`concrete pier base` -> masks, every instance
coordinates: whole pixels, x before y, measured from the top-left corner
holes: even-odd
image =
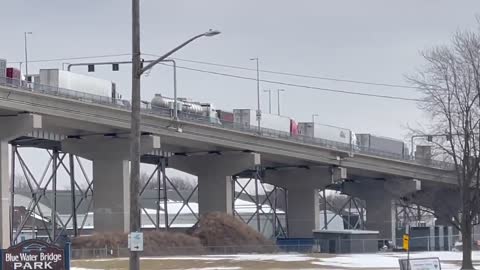
[[[260,155],[255,153],[229,153],[225,154],[213,154],[190,156],[177,156],[168,159],[168,167],[177,169],[198,176],[198,192],[199,214],[203,214],[216,211],[231,214],[233,213],[233,197],[232,176],[246,170],[253,169],[260,164]]]
[[[93,166],[93,185],[94,193],[93,197],[94,219],[94,228],[95,232],[129,232],[130,196],[130,174],[129,153],[130,146],[128,137],[122,138],[115,137],[111,138],[102,136],[93,136],[80,139],[68,139],[62,142],[62,150],[92,160]],[[156,136],[142,136],[141,141],[141,150],[142,154],[160,148],[160,139]]]
[[[288,214],[287,220],[288,226],[288,236],[295,238],[309,238],[313,236],[313,230],[320,229],[319,191],[332,182],[332,174],[330,169],[325,167],[319,168],[311,167],[313,168],[297,168],[279,169],[266,172],[264,178],[265,182],[288,189],[288,202],[287,200]]]
[[[383,196],[377,193],[376,195],[365,199],[366,203],[366,228],[369,230],[379,231],[379,238],[386,240],[391,240],[393,241],[396,237],[395,224],[396,226],[395,208],[395,204],[393,199],[388,195]]]
[[[379,231],[379,236],[381,239],[390,240],[395,242],[396,232],[395,200],[416,192],[421,189],[421,182],[414,179],[389,178],[380,180],[374,179],[363,179],[353,183],[345,183],[343,191],[347,194],[362,199],[366,201],[366,229],[368,230]]]
[[[313,230],[320,228],[320,220],[319,197],[319,189],[292,189],[288,189],[288,234],[290,238],[311,238],[313,235]]]
[[[125,160],[105,160],[93,159],[93,181],[94,191],[93,195],[94,209],[94,227],[96,232],[129,232],[130,191],[129,161]]]

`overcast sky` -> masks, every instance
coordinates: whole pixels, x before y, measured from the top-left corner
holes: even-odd
[[[261,69],[327,77],[405,85],[404,75],[411,73],[424,63],[418,52],[432,46],[448,43],[453,32],[459,29],[477,29],[475,15],[480,9],[480,2],[476,0],[453,1],[427,0],[390,1],[378,0],[348,1],[316,1],[257,0],[229,1],[224,0],[192,1],[179,0],[173,1],[143,0],[141,6],[142,52],[160,55],[192,36],[212,28],[222,31],[221,35],[196,41],[174,55],[179,58],[255,68],[255,63],[250,58],[259,57]],[[16,1],[2,1],[0,57],[12,61],[24,61],[23,31],[32,31],[34,35],[29,36],[29,60],[130,53],[131,49],[131,1],[122,0],[70,1],[66,0]],[[282,114],[293,117],[299,121],[309,121],[312,114],[319,114],[318,122],[351,128],[354,132],[371,133],[405,139],[407,124],[425,121],[415,102],[356,96],[261,83],[261,90],[283,88],[287,91],[281,94]],[[178,95],[205,102],[212,102],[219,109],[256,108],[256,81],[242,80],[178,69]],[[371,86],[273,75],[261,73],[261,78],[326,88],[415,98],[419,96],[413,89]],[[156,93],[172,96],[173,91],[170,67],[155,67],[148,77],[142,78],[142,98],[148,101]],[[130,97],[130,66],[120,66],[121,72],[113,73],[107,68],[98,68],[93,75],[115,81],[124,96]],[[251,77],[256,77],[254,72],[208,66],[179,61],[178,65]],[[80,62],[79,60],[29,64],[30,73],[37,72],[39,68],[61,68],[61,62]],[[268,95],[262,92],[262,111],[268,111]],[[91,59],[97,61],[130,59],[125,57]],[[73,71],[85,73],[85,67]],[[276,110],[276,101],[272,109]]]

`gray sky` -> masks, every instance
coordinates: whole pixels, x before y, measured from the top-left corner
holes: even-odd
[[[199,40],[174,55],[179,58],[204,61],[255,68],[255,63],[248,58],[259,57],[262,69],[328,77],[406,85],[404,75],[412,72],[423,63],[419,51],[438,44],[446,44],[456,29],[476,29],[475,15],[480,9],[480,2],[476,0],[453,1],[429,0],[388,1],[378,0],[350,1],[318,1],[254,0],[234,1],[217,0],[199,1],[163,1],[143,0],[141,4],[142,53],[162,54],[192,36],[212,28],[222,30],[221,36]],[[29,60],[126,53],[131,51],[130,1],[106,0],[89,1],[49,0],[35,1],[17,0],[2,2],[1,30],[0,57],[13,61],[23,60],[23,31],[32,31],[33,35],[29,37]],[[319,114],[318,122],[350,128],[357,133],[366,132],[403,139],[407,132],[405,125],[425,121],[414,102],[345,95],[291,87],[283,87],[261,83],[261,89],[287,89],[281,96],[282,114],[294,117],[300,121],[309,121],[313,113]],[[206,102],[212,102],[219,109],[256,108],[256,83],[183,70],[178,70],[179,95]],[[416,98],[418,94],[411,89],[380,87],[262,74],[262,78],[329,88]],[[155,92],[172,96],[171,68],[158,66],[142,82],[142,98],[149,101]],[[130,97],[130,66],[121,66],[121,72],[113,73],[107,68],[98,68],[94,76],[115,80],[124,96]],[[180,62],[179,65],[246,76],[254,77],[256,73]],[[60,62],[29,64],[29,71],[34,72],[41,68],[62,68]],[[268,96],[262,92],[262,110],[268,111]],[[73,71],[85,73],[84,67]],[[129,57],[118,57],[117,60],[125,60]]]

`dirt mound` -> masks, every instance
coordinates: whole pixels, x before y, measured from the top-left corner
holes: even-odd
[[[194,237],[198,237],[201,241],[203,245],[211,251],[215,251],[227,253],[254,252],[273,252],[277,249],[273,241],[269,240],[248,225],[239,220],[233,216],[217,212],[212,212],[202,216],[196,226],[191,233]]]
[[[202,245],[199,239],[182,233],[164,232],[152,231],[144,233],[144,250],[143,255],[148,256],[175,255],[205,254],[205,250]],[[128,245],[128,238],[127,234],[121,233],[106,233],[104,234],[96,234],[89,236],[83,236],[73,239],[72,244],[72,249],[81,249],[85,250],[102,249],[111,250],[112,255],[118,253],[118,256],[122,256],[127,252],[126,249]]]

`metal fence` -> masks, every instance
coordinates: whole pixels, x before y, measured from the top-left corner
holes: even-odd
[[[453,164],[447,162],[436,160],[423,160],[406,155],[383,151],[379,149],[364,148],[349,144],[324,139],[298,135],[292,135],[288,132],[281,131],[264,128],[258,129],[258,126],[246,125],[235,123],[221,123],[215,118],[197,114],[191,114],[184,112],[179,112],[178,117],[180,121],[191,122],[244,132],[260,136],[319,146],[329,149],[346,152],[348,154],[353,154],[357,153],[388,158],[421,165],[446,169],[453,169]],[[126,109],[130,110],[131,104],[128,100],[124,100],[72,90],[19,80],[0,76],[0,85],[43,94],[51,95],[74,100]],[[142,113],[171,118],[173,115],[172,109],[153,107],[146,103],[142,103]]]
[[[185,256],[218,255],[251,254],[276,254],[293,253],[308,254],[319,253],[336,254],[392,252],[407,252],[403,249],[402,244],[395,246],[391,240],[381,239],[317,239],[307,238],[302,240],[295,239],[284,241],[280,241],[275,245],[250,245],[234,246],[178,247],[172,246],[154,250],[146,248],[142,255],[146,257]],[[410,249],[412,252],[435,251],[461,251],[461,246],[455,244],[460,237],[459,235],[447,235],[443,236],[437,236],[415,237],[410,238]],[[81,259],[108,258],[120,258],[129,256],[129,248],[117,246],[118,247],[110,247],[90,249],[79,249],[74,248],[72,251],[72,258],[77,260]],[[480,249],[480,247],[474,243],[474,249]],[[397,239],[397,243],[401,243],[403,239]]]

